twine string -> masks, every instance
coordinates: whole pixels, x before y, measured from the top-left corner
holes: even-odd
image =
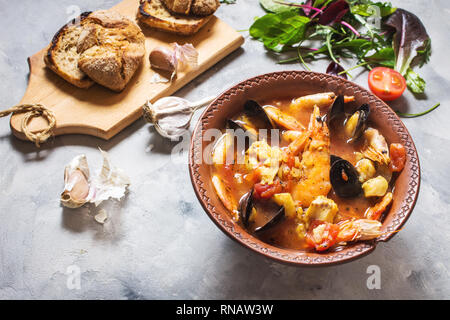
[[[0,118],[7,116],[11,114],[16,114],[25,113],[23,120],[22,118],[21,128],[27,139],[35,143],[36,147],[40,147],[40,144],[45,142],[48,138],[52,136],[52,132],[56,124],[56,119],[54,113],[50,110],[40,104],[22,104],[11,108],[6,110],[0,111]],[[29,129],[28,125],[32,119],[37,117],[41,117],[47,120],[47,127],[42,130],[38,132],[33,132]]]

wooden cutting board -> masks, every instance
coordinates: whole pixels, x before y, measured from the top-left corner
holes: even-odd
[[[88,89],[80,89],[67,82],[45,67],[43,60],[46,49],[40,51],[29,58],[30,73],[28,87],[20,104],[31,103],[39,103],[54,111],[57,120],[53,135],[74,134],[84,134],[96,136],[108,140],[142,116],[142,105],[148,100],[153,102],[158,99],[172,94],[242,45],[244,40],[241,35],[221,20],[214,16],[197,34],[187,37],[157,31],[153,29],[141,26],[146,37],[146,53],[143,64],[128,84],[124,91],[116,93],[97,84]],[[152,48],[161,45],[168,45],[173,42],[184,43],[192,43],[199,53],[199,65],[197,69],[178,74],[177,78],[170,83],[161,83],[157,84],[150,82],[155,72],[150,67],[148,56]],[[112,8],[135,21],[140,0],[125,0]],[[21,123],[23,115],[18,114],[11,117],[10,123],[13,134],[20,139],[26,139],[21,129]],[[35,118],[30,123],[30,129],[37,132],[47,125],[43,118]]]

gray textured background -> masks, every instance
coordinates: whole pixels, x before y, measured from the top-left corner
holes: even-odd
[[[390,299],[411,298],[450,298],[450,217],[449,128],[450,72],[448,37],[450,30],[450,1],[391,1],[419,15],[426,26],[433,41],[433,59],[419,72],[427,81],[427,96],[418,101],[409,93],[392,105],[404,111],[419,112],[440,101],[441,107],[427,116],[404,120],[418,148],[422,169],[422,184],[417,205],[404,230],[386,244],[380,244],[373,254],[351,263],[329,268],[309,269],[281,265],[253,253],[230,240],[209,220],[194,195],[186,164],[172,162],[170,156],[171,144],[158,136],[151,127],[140,120],[109,141],[78,135],[57,137],[37,152],[31,143],[19,141],[10,135],[8,119],[0,119],[0,298],[51,299],[87,298],[94,299],[182,299],[246,298],[253,299],[282,298],[295,299],[336,298]],[[68,17],[67,8],[77,4],[83,11],[110,7],[119,1],[28,0],[16,1],[0,0],[0,105],[5,108],[18,103],[26,89],[28,69],[26,58],[44,47]],[[91,207],[75,210],[62,209],[58,201],[63,185],[63,168],[75,155],[86,153],[92,167],[99,166],[100,158],[97,147],[109,151],[114,163],[125,170],[133,180],[130,193],[122,203],[112,202],[104,206],[112,217],[104,227],[93,221],[92,216],[98,209]],[[276,70],[301,69],[299,64],[284,66],[276,64],[274,58],[245,32],[246,44],[176,94],[194,100],[218,93],[226,87],[252,76]],[[253,17],[264,14],[256,0],[238,0],[236,5],[223,5],[216,14],[237,29],[248,29]],[[371,265],[379,265],[382,281],[380,290],[370,290],[366,288],[367,268]],[[67,267],[77,265],[82,273],[80,290],[68,290],[67,285]],[[356,82],[366,86],[367,73],[353,72]],[[320,61],[311,65],[314,71],[325,71],[326,61]]]

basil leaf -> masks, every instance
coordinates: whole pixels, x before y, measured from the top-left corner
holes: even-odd
[[[424,93],[426,84],[425,80],[422,78],[415,72],[410,68],[409,68],[407,72],[405,77],[407,86],[412,92],[417,94]]]
[[[309,18],[298,14],[298,10],[291,10],[273,14],[275,13],[269,13],[258,19],[253,23],[249,30],[250,35],[254,38],[262,41],[267,49],[278,52],[282,51],[287,46],[291,46],[298,43],[304,39],[307,26],[310,20]]]
[[[292,7],[291,7],[277,3],[273,0],[259,0],[260,5],[262,6],[265,11],[273,13],[278,13],[280,12],[292,10]]]
[[[385,47],[387,48],[383,48],[372,55],[364,58],[366,61],[375,63],[384,66],[392,68],[394,68],[395,64],[395,54],[393,48]]]

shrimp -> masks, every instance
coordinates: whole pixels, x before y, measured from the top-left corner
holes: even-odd
[[[297,139],[298,137],[302,135],[302,131],[289,130],[282,132],[282,139],[290,143]]]
[[[296,140],[289,145],[288,153],[292,145],[296,152],[304,146],[304,150],[300,166],[302,173],[300,180],[293,188],[293,196],[294,200],[299,201],[303,207],[308,207],[314,199],[321,195],[326,197],[331,189],[331,185],[329,176],[330,166],[330,140],[328,127],[325,122],[321,120],[319,107],[315,106],[311,117],[308,129],[306,134],[299,137],[300,141]],[[303,143],[302,138],[307,137]],[[302,142],[301,146],[299,142]]]
[[[370,240],[374,239],[378,237],[382,234],[381,229],[382,223],[376,220],[366,219],[358,219],[354,220],[348,220],[338,223],[339,231],[337,237],[337,242],[349,242],[359,240]]]
[[[302,131],[306,128],[305,127],[293,117],[287,114],[282,112],[282,111],[275,107],[269,106],[265,106],[264,109],[266,113],[270,118],[271,120],[280,126],[285,128],[285,129],[297,131]]]
[[[336,98],[336,94],[333,92],[327,92],[325,93],[321,93],[304,96],[296,99],[291,103],[290,107],[291,111],[297,111],[303,109],[312,108],[317,105],[320,108],[330,107]],[[344,96],[344,102],[346,103],[351,102],[355,100],[354,96]]]
[[[382,199],[381,201],[376,204],[372,207],[371,207],[366,211],[365,216],[368,219],[374,220],[378,220],[391,203],[393,199],[393,194],[389,191]]]
[[[364,136],[366,139],[366,147],[362,152],[365,157],[375,162],[377,162],[383,165],[389,165],[390,159],[388,146],[386,141],[384,137],[380,134],[378,130],[373,128],[369,128],[364,131]]]

